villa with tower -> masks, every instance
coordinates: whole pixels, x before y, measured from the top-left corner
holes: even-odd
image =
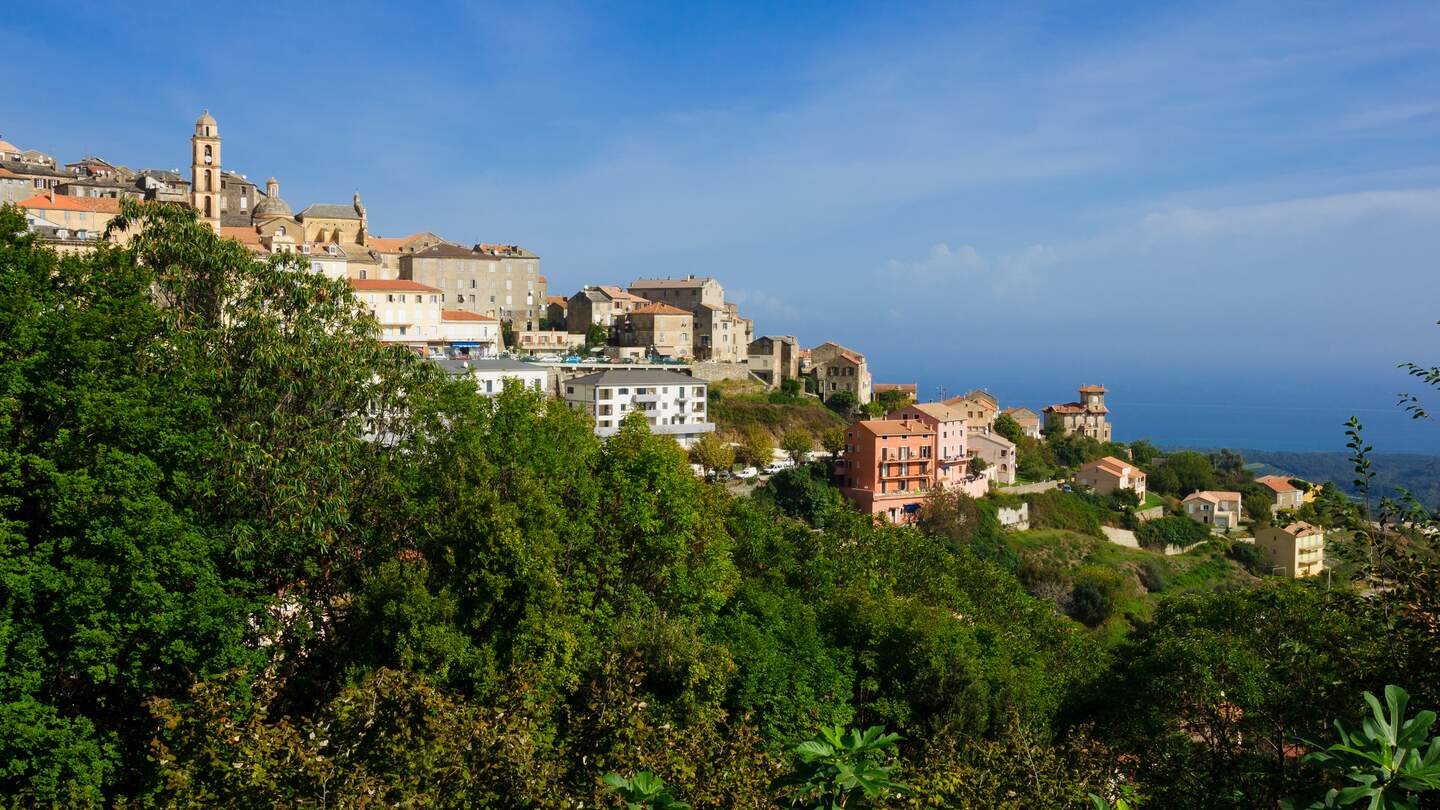
[[[1105,400],[1106,388],[1102,385],[1083,385],[1078,389],[1079,401],[1051,405],[1043,409],[1046,429],[1061,431],[1065,435],[1076,434],[1093,438],[1101,442],[1111,442],[1112,432]]]

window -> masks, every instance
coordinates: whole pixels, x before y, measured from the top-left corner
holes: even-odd
[[[470,281],[470,287],[473,289],[477,287],[477,280],[472,278]]]

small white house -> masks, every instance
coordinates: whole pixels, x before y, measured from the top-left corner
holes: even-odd
[[[493,397],[502,392],[507,381],[516,381],[525,387],[543,393],[548,392],[550,372],[547,368],[530,363],[497,359],[444,359],[435,361],[449,373],[468,376],[475,380],[478,391],[484,396]]]

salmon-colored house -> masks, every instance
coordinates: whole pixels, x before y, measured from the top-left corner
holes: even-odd
[[[837,463],[836,473],[844,496],[865,513],[882,516],[895,525],[912,523],[933,489],[959,489],[973,496],[984,495],[987,483],[983,476],[970,477],[967,450],[966,416],[962,412],[939,403],[927,403],[900,409],[887,419],[858,421],[847,428],[845,449]]]

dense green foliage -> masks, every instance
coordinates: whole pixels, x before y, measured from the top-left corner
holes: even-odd
[[[1185,548],[1195,543],[1203,541],[1210,537],[1210,531],[1208,527],[1186,516],[1176,515],[1162,517],[1141,523],[1135,531],[1137,540],[1142,547],[1162,551],[1167,547]]]
[[[1261,807],[1320,780],[1285,758],[1292,736],[1323,737],[1325,720],[1352,717],[1362,691],[1393,682],[1435,705],[1437,580],[1423,531],[1352,527],[1373,597],[1293,583],[1200,592],[1158,555],[1148,576],[1092,558],[1062,580],[1070,617],[1022,587],[1027,572],[988,499],[933,498],[917,528],[881,525],[839,503],[826,464],[797,466],[742,499],[694,476],[683,451],[633,417],[605,443],[581,414],[512,385],[493,400],[410,353],[375,341],[374,322],[345,285],[308,272],[298,256],[260,261],[177,207],[127,205],[122,224],[141,231],[129,245],[63,259],[30,240],[13,208],[0,211],[0,794],[17,807],[607,807],[660,799],[701,808],[769,808],[800,783],[775,780],[805,772],[810,800],[844,781],[844,767],[911,787],[913,795],[857,797],[879,806],[998,808],[1088,806],[1088,794],[1118,795],[1118,777],[1159,807]],[[1036,526],[1081,531],[1092,545],[1115,505],[1082,493],[1026,495]],[[810,772],[789,753],[821,727],[873,727],[904,738],[878,756],[815,752]],[[1169,573],[1153,617],[1131,616],[1129,602]],[[1129,640],[1111,643],[1103,629],[1130,621]]]

